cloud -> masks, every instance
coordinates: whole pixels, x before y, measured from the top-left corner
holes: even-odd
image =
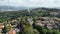
[[[22,4],[26,5],[24,6],[28,6],[31,7],[29,6],[35,7],[33,6],[38,7],[48,7],[52,5],[53,5],[53,0],[30,0],[27,2]]]
[[[31,2],[42,2],[46,0],[44,0],[28,0]]]
[[[0,0],[0,5],[20,5],[20,4],[24,2],[21,0],[2,0],[4,1]]]
[[[21,6],[34,7],[60,7],[59,3],[60,5],[60,0],[0,0],[0,5],[6,5],[17,6]]]

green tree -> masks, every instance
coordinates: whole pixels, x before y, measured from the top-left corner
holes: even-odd
[[[39,33],[44,34],[46,34],[47,31],[48,30],[43,27],[39,26],[38,26],[33,27],[39,31]]]
[[[34,34],[39,34],[38,30],[35,29],[33,30]]]
[[[22,34],[37,34],[35,33],[39,34],[39,32],[37,30],[33,29],[33,27],[28,23],[26,21],[24,25],[23,23],[23,27]]]
[[[7,31],[8,33],[11,29],[11,26],[5,26],[6,33]]]
[[[53,30],[53,34],[60,34],[60,32],[57,30]]]
[[[29,26],[25,26],[23,31],[22,34],[38,34],[40,33],[36,30]]]
[[[46,34],[53,34],[53,30],[48,30]]]

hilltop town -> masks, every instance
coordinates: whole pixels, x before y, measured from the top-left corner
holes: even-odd
[[[60,10],[59,9],[51,8],[38,8],[34,9],[29,9],[17,11],[12,11],[0,12],[0,34],[60,34]]]

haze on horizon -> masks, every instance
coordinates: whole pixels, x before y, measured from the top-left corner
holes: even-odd
[[[60,0],[0,0],[0,6],[19,6],[32,7],[60,7]]]

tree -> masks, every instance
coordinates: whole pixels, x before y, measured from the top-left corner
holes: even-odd
[[[34,34],[39,34],[38,30],[35,29],[33,30]]]
[[[29,26],[25,26],[23,31],[22,34],[38,34],[40,33],[36,30]]]
[[[33,29],[33,28],[30,24],[26,22],[27,23],[23,24],[23,27],[22,34],[39,34],[39,32],[35,29]]]
[[[39,33],[44,34],[46,34],[47,31],[48,30],[43,27],[39,26],[35,26],[33,27],[39,31]]]
[[[53,34],[60,34],[60,32],[57,30],[53,30]]]
[[[53,34],[53,30],[48,30],[46,34]]]
[[[8,33],[11,29],[11,26],[5,26],[6,33],[7,31]]]

